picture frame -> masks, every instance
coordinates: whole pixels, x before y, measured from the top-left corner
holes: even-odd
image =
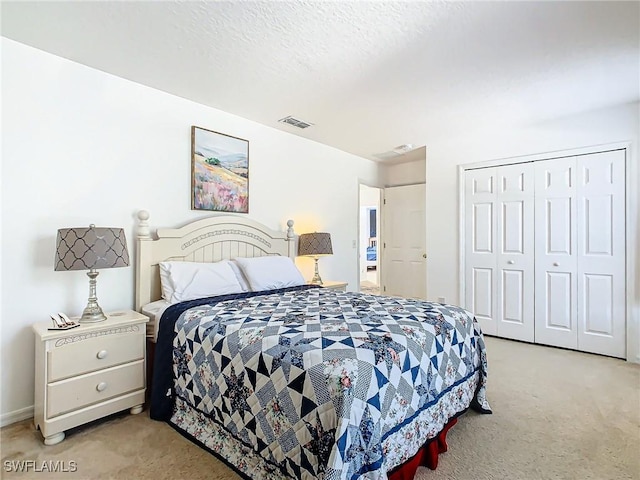
[[[191,209],[235,213],[249,213],[249,141],[247,140],[200,127],[191,126]]]

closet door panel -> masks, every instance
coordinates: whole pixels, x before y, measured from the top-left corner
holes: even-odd
[[[611,338],[614,334],[613,316],[614,304],[614,297],[613,293],[614,279],[613,275],[591,274],[584,274],[581,276],[580,293],[582,296],[582,307],[579,311],[579,332],[583,335],[593,334]]]
[[[497,191],[497,181],[495,168],[466,171],[465,176],[465,307],[472,311],[479,322],[483,332],[492,335],[497,335],[496,318],[496,290],[497,286],[496,271],[496,257],[497,233],[495,203]]]
[[[493,269],[489,268],[482,268],[474,267],[473,271],[472,286],[471,284],[473,301],[472,306],[472,310],[477,319],[491,322],[494,316],[493,283]],[[483,332],[489,334],[493,333],[484,328]]]
[[[524,283],[524,272],[520,270],[512,270],[502,269],[502,275],[501,304],[500,321],[513,323],[522,326],[525,322],[525,305],[526,303]],[[499,333],[504,332],[505,328],[501,325]],[[532,337],[530,341],[534,341]]]
[[[547,300],[545,303],[546,311],[540,312],[546,320],[546,326],[554,329],[568,332],[572,332],[572,318],[575,317],[575,303],[574,290],[575,276],[570,272],[547,272],[546,276],[545,293]]]
[[[497,202],[497,253],[496,257],[497,271],[497,334],[502,337],[532,342],[534,341],[534,301],[533,296],[534,280],[534,189],[533,166],[530,162],[498,167],[497,172],[498,183]]]
[[[576,157],[536,162],[534,165],[535,175],[535,342],[539,343],[569,348],[577,348],[577,269],[576,234]]]
[[[578,346],[580,350],[624,358],[626,354],[626,315],[625,292],[626,288],[625,229],[625,150],[619,150],[578,157],[577,168],[578,263]]]
[[[545,224],[546,233],[544,237],[545,247],[545,253],[549,255],[556,255],[570,258],[572,254],[572,240],[574,236],[570,230],[575,227],[575,222],[572,218],[574,207],[574,199],[569,196],[556,198],[547,198],[544,204],[544,211],[543,215],[546,225]]]

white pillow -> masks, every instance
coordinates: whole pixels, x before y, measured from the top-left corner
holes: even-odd
[[[231,266],[229,261],[212,263],[178,262],[163,262],[159,263],[163,298],[172,304],[193,299],[226,294],[239,293],[243,291]]]
[[[295,265],[291,258],[283,256],[263,256],[265,257],[243,258],[236,258],[235,260],[242,270],[250,286],[252,291],[259,291],[283,288],[293,286],[304,285],[305,281],[302,275]]]
[[[250,292],[251,288],[248,283],[241,269],[235,260],[230,260],[229,263],[241,287],[243,292]]]

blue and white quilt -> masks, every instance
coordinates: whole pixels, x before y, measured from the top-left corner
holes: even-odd
[[[471,406],[484,413],[491,413],[485,395],[487,369],[484,341],[477,322],[471,314],[457,307],[415,300],[343,292],[319,288],[300,287],[274,292],[251,293],[187,302],[169,308],[162,319],[156,351],[151,417],[164,419],[223,459],[246,479],[387,479],[387,472],[407,461],[429,440],[435,437],[450,420]]]

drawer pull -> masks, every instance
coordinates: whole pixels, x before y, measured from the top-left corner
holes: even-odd
[[[107,357],[107,351],[105,350],[100,350],[96,355],[98,359],[103,359]]]
[[[96,390],[99,392],[100,392],[104,391],[107,387],[107,383],[105,382],[101,382],[96,386]]]

